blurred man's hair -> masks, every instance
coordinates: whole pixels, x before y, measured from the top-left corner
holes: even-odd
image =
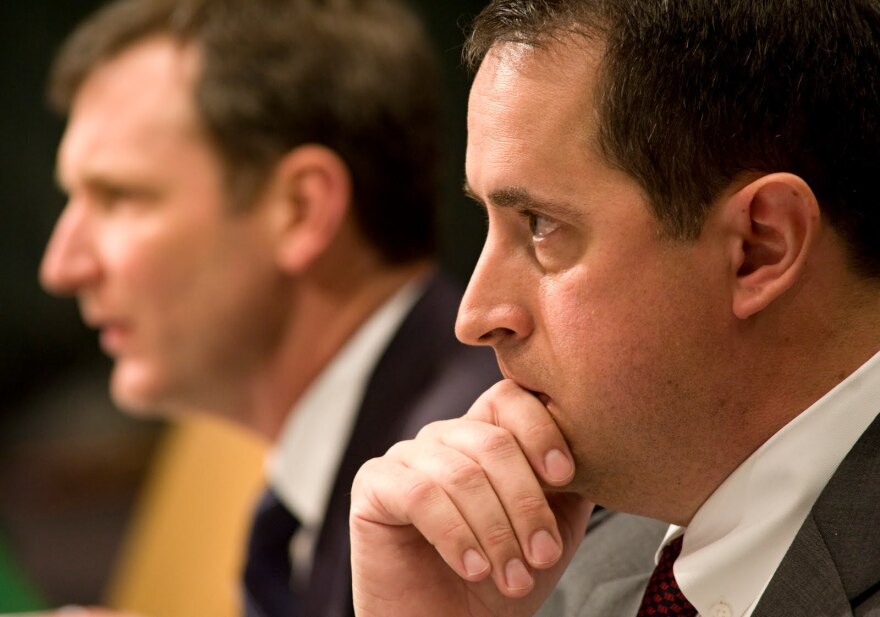
[[[59,53],[50,78],[49,93],[52,104],[67,113],[79,87],[95,68],[134,44],[152,36],[169,35],[184,45],[194,44],[200,53],[201,69],[194,95],[201,123],[224,161],[236,208],[252,202],[276,162],[294,147],[312,142],[329,147],[343,158],[352,172],[354,216],[363,234],[389,262],[403,262],[433,254],[435,247],[436,208],[439,192],[439,76],[437,59],[420,23],[411,12],[392,0],[120,0],[101,9],[74,32]]]

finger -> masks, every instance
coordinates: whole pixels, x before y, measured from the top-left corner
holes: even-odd
[[[353,481],[351,515],[353,527],[359,520],[391,526],[413,525],[451,568],[466,581],[478,581],[486,578],[491,572],[490,562],[475,535],[462,514],[446,492],[429,475],[400,463],[404,452],[412,442],[403,442],[393,447],[386,456],[367,461],[361,468]]]
[[[586,529],[595,505],[583,496],[570,492],[559,492],[555,493],[545,493],[549,504],[554,513],[566,552],[576,549],[583,539],[586,533]]]
[[[521,551],[531,566],[537,568],[547,568],[559,559],[562,549],[562,542],[554,515],[530,464],[516,439],[506,430],[486,423],[463,420],[448,421],[446,430],[437,436],[441,443],[465,455],[471,465],[476,465],[489,483],[504,512],[515,535]],[[470,522],[472,505],[459,500],[458,493],[453,493],[452,498]],[[481,529],[475,529],[489,555],[493,554],[482,539]],[[467,499],[466,493],[462,499]]]
[[[464,417],[493,424],[509,431],[515,437],[534,470],[543,481],[552,487],[563,487],[572,480],[575,472],[574,459],[563,435],[549,411],[533,393],[520,387],[511,380],[507,379],[498,382],[477,399]]]
[[[481,465],[465,454],[439,441],[424,439],[396,445],[387,455],[391,458],[399,457],[402,464],[430,479],[434,486],[440,487],[444,495],[453,504],[469,532],[468,538],[474,537],[491,567],[493,581],[500,592],[511,597],[521,597],[532,588],[534,581],[525,564],[519,542],[504,507]],[[468,422],[466,426],[456,426],[462,421],[452,421],[446,425],[448,430],[464,432],[486,428],[501,431],[486,424]],[[519,467],[514,466],[512,471],[533,477],[527,462],[522,456]],[[446,538],[428,537],[436,547]],[[542,499],[540,488],[536,487],[537,495]]]
[[[545,568],[561,555],[561,543],[556,541],[555,521],[531,468],[512,437],[501,429],[482,423],[457,420],[446,424],[450,444],[424,439],[403,447],[400,452],[409,465],[430,477],[446,492],[476,537],[492,566],[492,576],[500,592],[511,597],[521,597],[532,588],[534,580],[525,560],[529,557],[529,534],[518,530],[531,530],[536,513],[522,514],[523,504],[532,504],[533,509],[542,513],[539,526],[546,531],[538,536],[539,540],[547,539],[551,546],[549,550],[540,545],[537,561]],[[479,452],[488,439],[494,442],[485,446],[491,453],[487,456]],[[489,476],[509,476],[493,483]],[[545,528],[550,528],[555,536],[548,533]],[[494,437],[486,437],[487,433],[494,433]]]

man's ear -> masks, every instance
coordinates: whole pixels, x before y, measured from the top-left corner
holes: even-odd
[[[764,309],[788,290],[799,280],[818,237],[820,226],[820,212],[817,200],[809,186],[798,176],[787,173],[775,173],[758,178],[727,199],[725,205],[725,218],[734,238],[732,267],[733,283],[733,312],[739,319],[747,319]]]
[[[326,251],[338,235],[350,207],[352,191],[352,184],[349,168],[339,155],[329,148],[320,145],[308,144],[293,149],[277,163],[272,175],[270,193],[276,228],[277,247],[276,258],[283,270],[290,272],[303,272]]]

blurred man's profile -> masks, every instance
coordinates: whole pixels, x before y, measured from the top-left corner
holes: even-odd
[[[57,176],[69,199],[46,249],[40,273],[42,284],[54,294],[76,296],[84,321],[98,331],[101,347],[114,361],[110,387],[116,404],[132,412],[174,417],[196,409],[244,426],[275,444],[267,465],[269,486],[255,517],[243,587],[248,616],[352,614],[347,520],[351,479],[359,465],[430,421],[459,415],[499,375],[491,352],[462,346],[452,329],[461,292],[435,266],[439,133],[436,62],[420,23],[394,0],[339,1],[303,0],[119,0],[84,22],[62,49],[52,73],[52,100],[70,118],[58,151]]]

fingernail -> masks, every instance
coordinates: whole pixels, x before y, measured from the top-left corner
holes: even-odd
[[[561,554],[561,550],[554,538],[548,531],[542,529],[534,533],[531,538],[529,546],[533,563],[537,565],[549,564],[555,562]]]
[[[573,466],[568,457],[563,452],[558,449],[553,449],[546,454],[544,459],[546,473],[549,479],[556,482],[562,482],[570,479],[573,473]]]
[[[473,549],[467,549],[463,555],[463,561],[465,570],[468,576],[476,576],[488,570],[489,564],[483,556],[477,551]]]
[[[505,577],[508,588],[512,590],[521,590],[530,587],[533,583],[533,579],[525,566],[521,560],[515,558],[511,560],[506,564],[505,571]]]

